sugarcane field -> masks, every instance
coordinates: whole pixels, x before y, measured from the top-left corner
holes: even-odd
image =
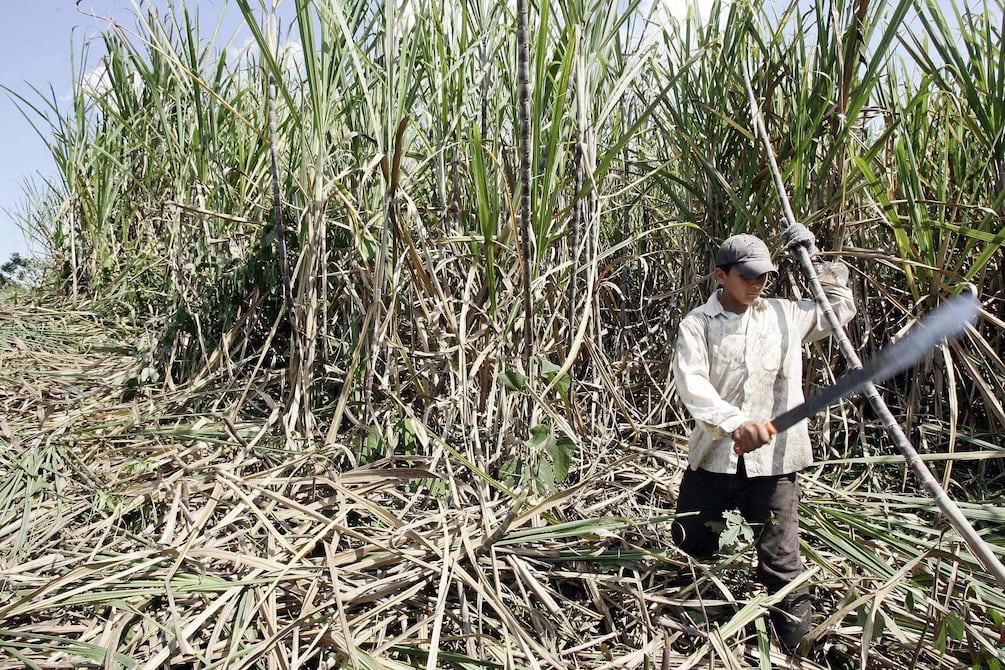
[[[1002,670],[1005,658],[1005,0],[700,0],[135,0],[124,15],[95,0],[50,0],[84,29],[57,35],[71,47],[71,89],[2,75],[0,89],[43,142],[50,172],[29,178],[10,217],[33,251],[0,257],[0,670],[646,669]]]

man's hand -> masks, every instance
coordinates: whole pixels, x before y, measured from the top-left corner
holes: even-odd
[[[819,253],[815,243],[815,237],[811,231],[804,225],[798,222],[791,224],[784,228],[781,236],[784,250],[789,251],[799,246],[805,247],[809,253],[811,257]]]
[[[734,442],[734,451],[741,454],[752,451],[770,442],[771,436],[765,424],[754,421],[746,421],[730,434]]]

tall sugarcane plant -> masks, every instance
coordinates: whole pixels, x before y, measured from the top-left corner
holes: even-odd
[[[235,1],[252,40],[199,30],[200,20],[181,4],[165,13],[143,3],[134,29],[113,26],[89,48],[100,67],[77,81],[70,104],[14,92],[51,148],[58,169],[42,200],[54,218],[28,217],[52,245],[52,279],[84,308],[135,331],[134,366],[101,382],[125,387],[122,398],[164,399],[170,410],[124,412],[99,449],[112,448],[130,420],[168,452],[192,439],[184,458],[157,453],[151,468],[182,490],[175,460],[229,458],[225,467],[184,470],[207,479],[199,490],[218,563],[249,552],[257,573],[202,582],[153,544],[112,568],[94,563],[82,580],[126,580],[133,570],[154,575],[145,588],[185,594],[186,616],[218,622],[200,643],[202,658],[289,663],[288,648],[365,668],[491,659],[508,667],[559,667],[564,654],[632,666],[664,641],[704,625],[711,634],[679,647],[673,667],[689,667],[768,635],[754,623],[770,601],[753,595],[716,627],[690,606],[694,592],[666,593],[660,571],[688,565],[669,545],[660,521],[681,462],[687,427],[667,366],[678,321],[709,292],[710,257],[721,238],[744,229],[777,245],[779,200],[754,129],[738,62],[745,61],[794,213],[851,266],[860,309],[849,331],[865,357],[969,280],[981,289],[987,317],[968,337],[889,385],[891,406],[911,432],[950,460],[939,474],[973,524],[1000,540],[995,485],[1003,473],[995,437],[1005,426],[1005,365],[1002,361],[1003,222],[1001,0],[967,10],[914,0],[712,4],[705,15],[667,16],[651,3],[611,0]],[[1001,664],[993,636],[1005,598],[966,551],[939,534],[929,503],[889,468],[881,429],[854,400],[820,418],[814,430],[835,463],[811,476],[807,543],[835,617],[819,633],[839,635],[842,620],[861,623],[863,659],[888,618],[899,645],[914,644],[916,665],[945,655]],[[26,470],[11,469],[0,495],[48,490],[41,474],[65,458],[89,481],[97,478],[54,433]],[[127,538],[177,540],[176,521],[161,528],[157,509],[190,509],[182,494],[158,506],[130,488]],[[4,616],[28,618],[74,603],[56,580],[41,600],[0,601]],[[720,567],[688,566],[729,603],[745,588],[731,572],[745,547]],[[824,345],[814,345],[806,385],[826,384],[844,366]],[[166,629],[155,606],[127,650],[138,657]],[[631,574],[632,588],[577,572],[593,556],[600,575]],[[798,274],[783,257],[778,292],[800,293]],[[16,540],[17,557],[48,551],[27,529]],[[203,610],[198,588],[216,592],[220,609]],[[298,625],[314,637],[284,646]],[[956,608],[961,573],[973,587]],[[229,507],[212,527],[214,505]],[[864,513],[848,517],[849,499]]]

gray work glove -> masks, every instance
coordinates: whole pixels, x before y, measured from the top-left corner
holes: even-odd
[[[798,246],[802,246],[806,248],[810,256],[812,257],[820,253],[815,244],[815,237],[811,231],[803,224],[797,222],[789,225],[784,229],[781,236],[783,249],[790,252]]]

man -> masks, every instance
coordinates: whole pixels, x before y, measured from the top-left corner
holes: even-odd
[[[830,329],[823,313],[812,300],[767,299],[760,296],[770,274],[778,273],[765,243],[753,235],[742,234],[727,238],[717,250],[715,274],[719,287],[703,305],[691,311],[681,323],[672,367],[678,395],[696,422],[689,442],[689,464],[679,491],[673,537],[680,548],[698,559],[708,559],[717,554],[724,510],[737,509],[756,531],[757,579],[773,594],[804,572],[799,550],[798,502],[800,495],[797,473],[812,463],[812,451],[806,420],[772,438],[763,424],[802,401],[802,344],[829,335]],[[801,589],[783,598],[771,616],[778,642],[787,653],[794,653],[810,627],[811,607],[808,589]],[[847,285],[847,268],[839,263],[819,263],[818,276],[835,314],[842,325],[850,321],[856,311],[851,291]],[[806,247],[813,256],[818,253],[812,233],[802,224],[793,224],[783,232],[783,248]],[[737,457],[733,444],[744,454]]]

